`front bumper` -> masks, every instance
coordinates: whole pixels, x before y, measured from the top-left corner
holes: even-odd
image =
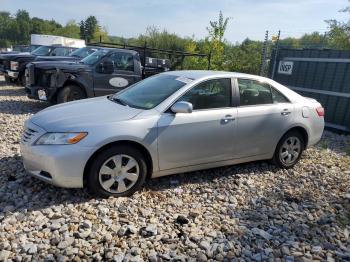
[[[82,147],[77,144],[73,145],[33,145],[38,138],[45,133],[45,131],[32,123],[27,123],[30,129],[36,131],[33,136],[21,140],[20,146],[24,167],[28,173],[46,182],[60,187],[71,188],[83,188],[83,175],[85,166],[88,160],[95,150],[94,148],[88,147]]]
[[[19,72],[8,70],[7,69],[7,74],[10,78],[15,79],[17,79],[19,74]]]

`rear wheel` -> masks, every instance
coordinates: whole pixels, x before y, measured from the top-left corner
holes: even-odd
[[[117,196],[130,196],[142,186],[146,178],[147,172],[147,165],[144,156],[137,150],[131,147],[123,146],[119,146],[117,147],[107,149],[98,154],[93,161],[87,177],[87,185],[90,191],[95,194],[102,197]]]
[[[86,95],[84,91],[79,86],[73,85],[70,85],[66,86],[60,90],[57,96],[57,103],[63,103],[78,100],[86,98]]]
[[[302,135],[298,132],[296,131],[292,131],[287,133],[283,136],[279,142],[275,151],[273,160],[274,164],[282,168],[287,168],[285,169],[291,168],[298,162],[301,156],[305,146]]]

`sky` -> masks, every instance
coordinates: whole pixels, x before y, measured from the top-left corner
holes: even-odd
[[[225,16],[231,18],[224,38],[233,43],[242,41],[247,37],[254,40],[264,40],[265,30],[269,30],[270,35],[276,35],[278,30],[281,30],[281,37],[284,38],[289,36],[298,37],[305,33],[316,31],[323,33],[327,30],[327,25],[324,21],[329,19],[346,20],[350,15],[338,11],[350,4],[347,0],[58,0],[0,0],[0,10],[14,13],[19,9],[25,9],[33,16],[48,19],[53,19],[63,24],[72,19],[78,22],[90,15],[96,16],[102,26],[106,27],[109,34],[127,38],[136,36],[146,31],[147,26],[154,26],[182,36],[193,36],[197,39],[204,38],[207,34],[206,28],[211,20],[217,20],[220,9]]]

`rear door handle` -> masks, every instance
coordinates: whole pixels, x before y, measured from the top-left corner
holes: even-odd
[[[286,116],[292,113],[289,111],[287,110],[289,109],[284,109],[281,113],[282,116]]]

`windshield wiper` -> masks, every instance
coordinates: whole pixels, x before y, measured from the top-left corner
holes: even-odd
[[[128,106],[128,104],[124,101],[119,98],[113,97],[111,97],[111,100],[116,102],[124,106]]]

